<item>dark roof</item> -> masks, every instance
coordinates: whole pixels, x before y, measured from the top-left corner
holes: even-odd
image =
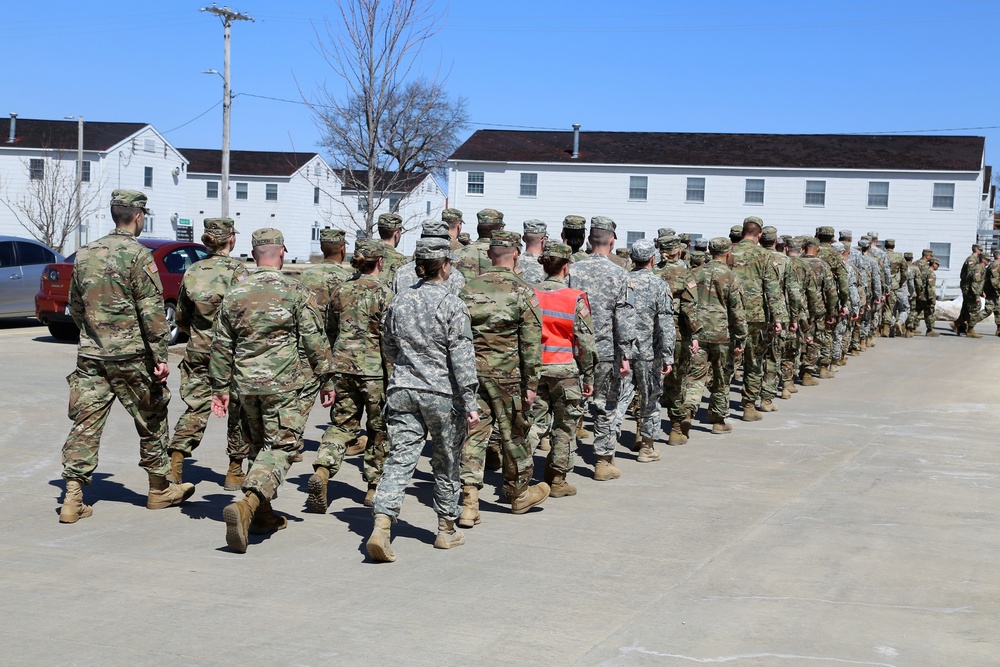
[[[980,171],[986,139],[975,136],[810,135],[631,132],[580,132],[578,159],[572,158],[573,132],[489,130],[478,130],[450,156],[449,160],[462,161],[537,162],[776,168],[949,171]]]
[[[74,120],[41,120],[22,118],[17,118],[15,126],[16,137],[13,144],[8,143],[11,118],[7,116],[0,119],[0,146],[27,148],[46,148],[76,151],[78,147],[78,122]],[[146,123],[104,122],[84,120],[84,151],[105,151],[146,127]]]
[[[387,192],[408,193],[418,186],[429,174],[425,172],[402,173],[395,171],[376,171],[375,186],[377,192]],[[335,171],[344,184],[342,191],[356,192],[354,185],[362,185],[366,188],[369,170],[351,170],[349,177],[346,170],[340,169]]]
[[[230,150],[230,174],[254,176],[290,176],[319,154],[315,153],[293,152],[244,151]],[[221,174],[222,151],[214,149],[179,148],[178,151],[189,160],[188,173]]]

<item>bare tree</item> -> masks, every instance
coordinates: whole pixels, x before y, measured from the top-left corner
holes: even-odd
[[[41,169],[33,168],[31,160],[22,160],[28,181],[24,188],[12,188],[10,183],[5,183],[0,200],[12,213],[20,225],[38,240],[62,254],[67,238],[76,230],[78,217],[76,195],[76,163],[74,159],[63,159],[62,153],[57,151],[50,157],[40,158]],[[82,183],[80,191],[79,219],[84,220],[100,209],[99,200],[101,188],[94,183]]]
[[[318,49],[345,89],[335,91],[323,84],[313,100],[308,100],[324,138],[322,144],[329,152],[345,191],[354,191],[368,204],[360,211],[346,209],[358,230],[370,236],[375,228],[375,213],[389,196],[402,194],[415,173],[443,169],[445,159],[457,143],[457,134],[468,122],[465,100],[450,101],[440,83],[415,76],[415,63],[424,45],[439,30],[439,17],[433,13],[431,0],[337,0],[340,20],[335,24],[325,20],[325,35],[317,31]]]

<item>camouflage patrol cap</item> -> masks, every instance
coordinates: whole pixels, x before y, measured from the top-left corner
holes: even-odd
[[[835,242],[831,243],[831,248],[838,252],[843,252],[846,248],[845,244],[840,241]]]
[[[572,248],[567,244],[555,242],[547,242],[544,246],[540,257],[549,257],[565,259],[569,259],[572,254]]]
[[[903,254],[904,260],[912,260],[913,258],[913,253],[911,252],[904,252]],[[996,252],[1000,251],[999,249],[998,251],[994,251]]]
[[[385,244],[379,241],[371,239],[362,239],[355,242],[354,258],[364,261],[385,257],[385,252],[386,248]]]
[[[449,227],[446,222],[437,220],[426,220],[422,224],[421,238],[449,238]]]
[[[234,221],[229,218],[209,218],[203,220],[204,232],[218,239],[225,239],[233,234],[238,233],[234,228]]]
[[[875,240],[879,238],[878,232],[876,231],[869,231],[867,235],[868,236],[873,240]]]
[[[616,223],[610,218],[606,216],[595,216],[591,218],[590,224],[591,230],[598,229],[604,229],[609,231],[616,232]]]
[[[645,239],[637,239],[632,245],[629,251],[632,259],[637,262],[647,262],[656,255],[656,249],[652,241]]]
[[[252,233],[252,238],[251,243],[254,248],[267,245],[284,245],[284,240],[283,235],[280,230],[273,228],[263,228],[257,230]]]
[[[768,242],[777,241],[777,229],[772,226],[766,226],[762,228],[760,240],[763,241]]]
[[[657,233],[657,237],[672,236],[676,234],[675,230],[671,228],[659,228]]]
[[[821,226],[816,228],[816,237],[827,237],[832,239],[835,233],[834,227],[830,226]]]
[[[470,234],[466,232],[462,232],[457,236],[457,240],[463,245],[468,246],[471,242],[471,238]]]
[[[417,240],[414,253],[414,259],[455,259],[450,250],[450,243],[447,239],[437,238],[422,238]]]
[[[547,234],[547,226],[545,222],[537,219],[531,219],[523,222],[523,230],[524,234]]]
[[[940,265],[940,261],[937,257],[933,256],[927,261],[931,264],[936,264]]]
[[[130,207],[142,209],[147,214],[151,213],[146,207],[147,201],[147,197],[143,192],[126,189],[117,189],[112,192],[110,206],[117,206]]]
[[[884,244],[885,248],[890,249],[894,249],[895,245],[895,240],[893,239],[885,239]]]
[[[926,248],[922,250],[922,255],[927,255],[932,256],[934,252],[930,249]]]
[[[809,247],[816,247],[820,245],[820,242],[818,238],[814,236],[808,236],[803,238],[802,243],[803,250]]]
[[[495,209],[486,208],[481,210],[477,214],[477,218],[478,224],[483,226],[504,227],[503,214]]]
[[[693,246],[694,250],[699,251],[707,252],[708,248],[708,239],[702,238],[698,238],[693,242]]]
[[[843,229],[839,231],[838,239],[844,241],[848,241],[853,239],[853,234],[851,230]]]
[[[586,228],[586,220],[583,216],[575,215],[566,215],[562,224],[564,229],[578,229],[582,230]]]
[[[516,232],[510,231],[499,231],[494,232],[490,240],[490,247],[509,247],[519,249],[521,245],[521,235]]]
[[[678,249],[683,245],[679,236],[674,235],[658,238],[661,250],[670,251]]]
[[[725,237],[715,237],[708,242],[709,252],[713,255],[718,255],[723,254],[731,250],[733,245],[731,240]]]
[[[995,257],[1000,257],[1000,247],[997,247],[992,250],[992,255]],[[911,255],[912,258],[912,253],[906,253]]]
[[[784,241],[786,249],[794,251],[800,251],[802,248],[802,242],[800,237],[786,237],[785,241]]]
[[[441,219],[445,222],[450,224],[456,222],[463,221],[463,216],[462,211],[454,208],[445,208],[441,214]]]
[[[730,229],[730,236],[742,236],[742,229],[743,229],[742,225],[733,225]]]
[[[615,251],[616,256],[624,258],[628,258],[630,252],[628,248],[617,248]]]
[[[867,237],[861,237],[857,243],[857,247],[863,250],[871,248],[871,240]]]
[[[320,242],[346,242],[346,233],[344,230],[327,227],[320,230]]]
[[[377,224],[379,229],[396,230],[401,230],[403,223],[402,217],[396,213],[388,213],[379,215]]]
[[[763,220],[759,217],[755,215],[750,215],[743,220],[744,224],[749,223],[755,223],[758,225],[763,226]]]
[[[680,240],[682,244],[690,244],[691,237],[689,233],[683,233],[678,235],[678,237]]]

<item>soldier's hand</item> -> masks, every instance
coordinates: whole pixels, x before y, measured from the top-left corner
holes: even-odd
[[[336,392],[332,389],[327,390],[325,389],[320,391],[321,405],[324,407],[328,407],[332,406],[335,400]]]
[[[840,316],[843,316],[847,314],[847,310],[846,306],[840,308],[839,313]]]
[[[532,390],[526,390],[525,395],[525,401],[528,406],[533,404],[537,396],[537,392]]]
[[[812,344],[813,340],[813,338],[810,334],[810,336],[806,336],[805,342],[807,343],[805,344]]]
[[[473,411],[467,414],[467,426],[470,430],[474,428],[479,425],[480,419],[478,411]]]
[[[827,325],[832,325],[836,322],[836,318],[830,317],[832,318],[826,318],[825,322],[826,322]]]
[[[586,398],[592,396],[594,389],[593,385],[584,384],[582,388],[582,396]]]
[[[672,371],[672,365],[670,364],[663,364],[662,370],[661,371],[661,375],[665,376],[670,374]]]
[[[798,326],[797,322],[792,322],[789,327],[789,331],[792,332],[796,332],[798,328]]]
[[[153,373],[158,383],[165,384],[170,371],[168,365],[165,363],[158,363],[154,368]]]
[[[693,339],[695,340],[692,340],[691,349],[692,354],[696,354],[699,353],[700,349],[699,343],[697,339]]]
[[[780,322],[775,322],[774,327],[774,333],[777,334],[781,334],[783,330],[782,323]]]
[[[629,360],[623,359],[621,363],[620,370],[620,376],[624,378],[631,372]]]
[[[734,356],[735,355],[739,355],[743,353],[744,349],[745,348],[739,347],[737,347],[733,349]]]
[[[212,398],[211,407],[214,414],[219,418],[226,416],[230,401],[230,395],[228,394],[214,395]]]

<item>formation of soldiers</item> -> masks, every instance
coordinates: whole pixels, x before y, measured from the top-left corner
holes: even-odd
[[[571,479],[577,440],[593,437],[595,481],[611,481],[623,474],[614,461],[625,417],[631,412],[636,422],[637,463],[656,463],[665,426],[669,446],[686,443],[707,391],[706,423],[716,435],[731,433],[729,398],[734,376],[740,377],[741,420],[757,422],[800,389],[820,384],[883,337],[913,337],[922,318],[933,337],[936,258],[926,249],[918,262],[872,232],[854,242],[850,231],[820,226],[814,236],[786,236],[753,215],[721,237],[706,241],[663,228],[654,242],[643,239],[615,252],[616,222],[606,217],[566,216],[557,242],[540,219],[523,222],[523,235],[505,229],[502,212],[487,208],[476,214],[478,240],[462,243],[463,212],[451,208],[424,224],[412,261],[397,251],[403,220],[395,213],[378,217],[378,239],[358,239],[348,261],[344,230],[321,229],[322,262],[296,272],[284,271],[284,239],[279,229],[259,229],[252,236],[255,271],[229,256],[237,233],[231,219],[206,219],[202,241],[213,254],[187,270],[180,293],[176,321],[191,336],[181,366],[181,395],[187,407],[170,438],[167,429],[167,349],[160,280],[149,252],[135,240],[143,229],[146,199],[139,191],[115,190],[111,207],[116,231],[80,250],[71,286],[71,310],[81,330],[77,369],[69,378],[72,429],[63,450],[66,493],[59,520],[68,524],[92,515],[81,493],[96,468],[98,440],[115,397],[133,414],[141,444],[140,466],[149,472],[151,510],[180,504],[195,491],[184,479],[184,461],[201,442],[210,412],[229,417],[225,488],[244,494],[223,510],[228,546],[243,554],[250,533],[271,533],[288,525],[270,504],[293,463],[302,459],[303,429],[318,396],[331,415],[309,478],[308,511],[326,514],[328,484],[347,456],[364,454],[365,505],[373,508],[374,528],[365,546],[373,560],[392,561],[391,530],[426,439],[433,444],[434,507],[439,517],[435,548],[450,549],[465,543],[462,531],[482,523],[478,500],[486,469],[502,469],[502,498],[520,515],[550,498],[576,495]],[[1000,249],[990,264],[975,250],[961,271],[965,308],[954,329],[975,338],[974,324],[1000,308]],[[545,451],[544,481],[535,482],[534,450]],[[592,431],[583,429],[588,406],[593,416]]]

